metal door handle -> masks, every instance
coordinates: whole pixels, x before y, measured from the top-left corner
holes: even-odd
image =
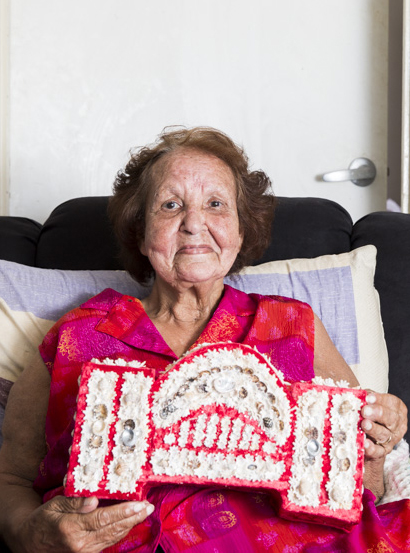
[[[377,173],[375,164],[370,159],[364,158],[355,158],[350,165],[348,170],[343,170],[331,172],[322,175],[322,180],[326,182],[337,182],[350,181],[359,186],[368,186],[374,181]]]

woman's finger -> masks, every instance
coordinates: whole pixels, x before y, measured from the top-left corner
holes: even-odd
[[[45,529],[43,534],[48,542],[56,544],[56,550],[63,551],[78,551],[82,553],[96,553],[116,543],[121,539],[136,525],[140,523],[153,512],[154,506],[146,501],[133,501],[120,503],[106,507],[96,508],[98,504],[98,499],[94,497],[86,498],[72,498],[57,496],[41,507],[40,511],[48,512],[48,519],[54,529],[47,537]],[[46,551],[43,543],[42,550]]]
[[[114,544],[127,535],[130,530],[136,525],[142,522],[154,511],[154,506],[146,501],[141,502],[127,502],[114,505],[107,507],[100,508],[89,514],[84,517],[84,528],[89,532],[94,544],[103,549]]]
[[[373,392],[367,395],[367,403],[362,409],[362,414],[364,418],[368,419],[384,426],[394,433],[399,430],[402,430],[407,424],[407,409],[404,403],[398,398],[390,394],[380,394]]]
[[[362,409],[363,420],[361,426],[374,445],[368,444],[366,454],[373,458],[377,458],[381,455],[391,452],[393,448],[403,437],[407,429],[407,409],[403,402],[398,398],[390,394],[380,394],[369,391],[367,398],[367,403]]]
[[[375,460],[384,458],[387,453],[386,449],[382,446],[381,445],[377,445],[376,443],[369,439],[365,439],[364,447],[365,449],[365,458]]]
[[[371,457],[377,458],[391,452],[395,444],[394,436],[392,432],[383,426],[366,419],[362,421],[362,428],[366,433],[367,438],[365,442],[366,454]]]

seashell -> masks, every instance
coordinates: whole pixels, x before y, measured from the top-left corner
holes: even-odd
[[[131,428],[127,427],[125,427],[125,428],[121,434],[120,439],[123,445],[128,446],[134,445],[134,432]]]
[[[318,403],[313,403],[309,405],[308,410],[310,416],[313,417],[317,417],[321,415],[321,409]]]
[[[255,405],[256,409],[259,415],[260,414],[261,414],[264,409],[264,405],[260,402],[257,402]]]
[[[95,434],[101,434],[103,431],[106,425],[106,424],[104,421],[104,419],[97,419],[92,425],[91,429],[94,435]]]
[[[222,367],[223,370],[228,371],[232,370],[234,367],[230,365],[226,365]]]
[[[205,383],[203,384],[201,384],[197,386],[198,391],[202,393],[207,393],[209,391],[208,388],[207,384]]]
[[[97,386],[97,387],[100,391],[104,391],[105,390],[109,387],[109,383],[103,378],[101,378],[98,383]]]
[[[347,449],[345,445],[341,444],[336,447],[334,451],[334,454],[337,459],[342,460],[346,458],[348,454]]]
[[[265,383],[260,381],[256,383],[256,385],[258,389],[264,392],[268,391],[267,390],[267,387]]]
[[[255,470],[257,469],[257,465],[255,464],[251,464],[246,467],[250,470]]]
[[[343,487],[340,485],[335,485],[331,491],[330,493],[330,497],[336,502],[340,504],[346,501],[348,497],[349,492],[348,487]]]
[[[335,433],[334,437],[334,441],[337,443],[344,443],[346,442],[347,436],[345,432],[343,431],[339,431]]]
[[[94,434],[90,437],[89,442],[89,446],[92,448],[98,448],[102,445],[103,441],[102,437],[100,435],[96,435]]]
[[[254,370],[253,372],[253,369],[249,368],[245,368],[244,370],[243,368],[243,373],[250,375],[253,374]]]
[[[212,368],[211,369],[211,373],[216,373],[221,372],[221,369],[218,367],[214,367]]]
[[[241,398],[245,398],[249,395],[248,394],[247,390],[243,387],[241,387],[238,393],[239,397]]]
[[[162,419],[166,419],[168,417],[169,413],[167,409],[167,408],[160,410],[160,416]]]
[[[96,394],[92,393],[89,393],[87,399],[87,405],[94,405],[98,398],[97,398]],[[77,399],[78,401],[78,396]]]
[[[124,405],[129,405],[130,403],[131,398],[131,394],[129,393],[125,393],[127,394],[123,394],[121,401]]]
[[[124,423],[124,427],[129,427],[127,428],[133,429],[135,428],[135,424],[134,420],[131,419],[127,419]]]
[[[126,468],[126,464],[123,461],[119,460],[114,469],[114,473],[119,476],[120,476],[125,472]]]
[[[320,449],[320,445],[318,441],[314,439],[310,439],[307,444],[306,447],[306,449],[309,455],[310,456],[314,457],[319,453]]]
[[[310,427],[306,429],[304,433],[307,438],[310,439],[317,440],[319,435],[318,429],[315,427]]]
[[[342,402],[338,409],[339,414],[344,415],[353,410],[353,408],[351,404],[348,400],[346,400]]]
[[[271,407],[273,413],[278,417],[280,417],[280,413],[278,409],[274,406],[272,406],[272,409]]]
[[[172,404],[168,404],[165,408],[169,414],[174,412],[178,409],[177,408],[174,404],[170,403]]]
[[[98,404],[96,405],[95,405],[92,412],[94,417],[103,419],[107,418],[108,412],[108,410],[105,404]]]
[[[255,382],[256,383],[260,382],[259,381],[259,379],[256,375],[252,375],[251,377],[251,381]]]
[[[278,420],[278,424],[280,431],[283,431],[284,430],[284,426],[285,426],[283,421],[282,420]]]
[[[271,403],[274,404],[276,401],[276,396],[274,394],[270,393],[267,394],[267,395]]]
[[[181,396],[185,394],[189,389],[189,385],[185,384],[179,388],[179,389],[176,394],[177,396]]]
[[[345,457],[347,458],[338,461],[338,467],[340,471],[347,471],[350,467],[351,463],[349,458]]]
[[[234,365],[233,368],[239,372],[242,372],[243,371],[241,366],[238,365]]]
[[[309,456],[308,457],[303,459],[303,464],[306,466],[310,466],[314,464],[315,462],[315,457]]]
[[[235,383],[233,379],[229,377],[225,376],[220,376],[213,381],[213,386],[216,391],[220,393],[227,393],[231,391],[235,388]]]
[[[187,467],[193,470],[199,468],[201,465],[200,461],[196,458],[195,458],[187,461]]]
[[[300,495],[304,496],[309,494],[312,490],[314,485],[311,479],[307,478],[302,478],[300,481],[297,489],[300,494]]]
[[[122,402],[126,405],[131,405],[136,402],[136,397],[134,393],[131,392],[125,393],[122,398]]]
[[[207,376],[211,374],[211,372],[207,370],[204,370],[200,372],[199,375],[200,377]]]
[[[264,418],[263,419],[263,423],[266,428],[272,428],[273,426],[273,420],[271,418],[267,417],[266,417]]]
[[[83,466],[83,472],[85,475],[89,475],[94,474],[97,468],[96,464],[92,462],[90,462]]]

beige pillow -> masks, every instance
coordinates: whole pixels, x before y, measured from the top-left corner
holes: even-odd
[[[297,259],[269,262],[258,266],[245,268],[239,276],[231,276],[225,281],[242,291],[266,294],[277,294],[302,300],[310,304],[315,312],[320,317],[332,340],[355,374],[362,387],[372,389],[379,392],[388,392],[388,357],[380,311],[379,295],[374,286],[377,249],[372,245],[367,245],[347,253],[335,255],[327,255],[312,259]]]

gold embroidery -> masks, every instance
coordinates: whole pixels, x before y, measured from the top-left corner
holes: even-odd
[[[220,341],[228,341],[240,326],[235,315],[232,314],[227,311],[221,311],[217,319],[210,322],[203,332],[198,341],[199,342],[214,343]]]
[[[203,540],[198,534],[195,530],[193,526],[192,526],[187,523],[185,523],[180,526],[172,529],[186,545],[193,545],[201,543]]]
[[[223,503],[225,499],[224,495],[221,493],[216,492],[209,497],[208,503],[210,507],[214,507]]]
[[[223,529],[231,528],[237,524],[237,519],[235,515],[230,511],[220,511],[210,516],[206,521],[215,527],[219,526]]]
[[[378,543],[369,549],[368,548],[368,553],[391,553],[395,551],[384,539],[381,539]]]
[[[77,344],[76,340],[73,336],[74,328],[68,328],[62,332],[59,345],[59,350],[62,355],[66,355],[70,361],[75,361],[77,357],[80,353],[80,349]]]

